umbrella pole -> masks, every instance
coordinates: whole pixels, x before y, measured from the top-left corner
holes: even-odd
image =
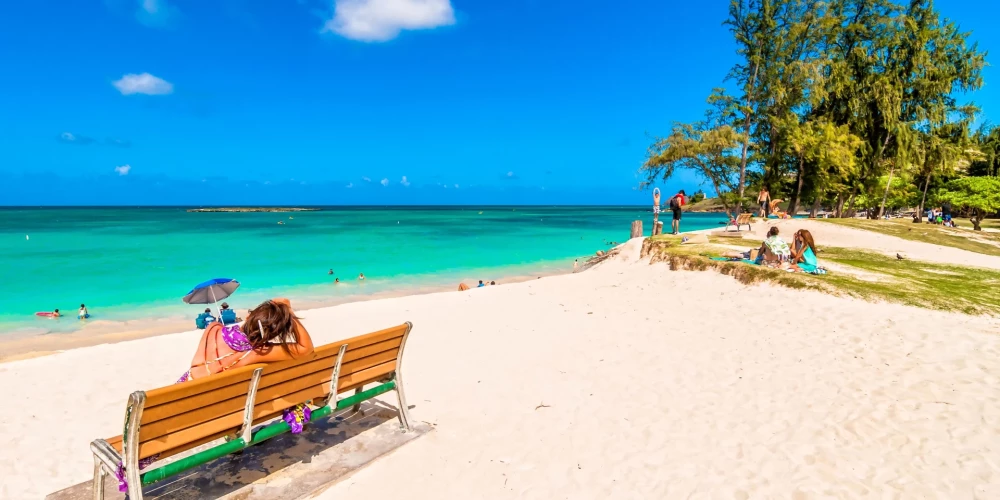
[[[218,301],[214,293],[214,285],[213,285],[209,287],[213,300],[217,307],[218,316],[218,320],[221,324],[222,322],[221,313],[221,309],[219,308]]]

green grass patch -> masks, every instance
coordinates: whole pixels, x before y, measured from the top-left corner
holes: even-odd
[[[952,247],[987,255],[1000,256],[1000,233],[982,232],[975,232],[964,229],[946,228],[942,226],[923,223],[917,225],[908,219],[879,220],[843,219],[816,219],[823,222],[876,232],[905,239]]]
[[[1000,315],[1000,272],[984,269],[897,259],[874,253],[840,248],[828,248],[821,254],[821,258],[866,272],[886,277],[879,280],[867,280],[840,273],[833,273],[826,275],[834,286],[857,296],[882,299],[894,302],[934,309],[967,313]]]
[[[710,258],[727,255],[733,251],[712,244],[682,245],[677,237],[649,238],[643,246],[643,256],[649,256],[652,262],[665,262],[674,270],[713,270],[732,277],[745,284],[768,282],[795,289],[812,289],[828,293],[903,304],[920,307],[976,315],[983,314],[1000,315],[1000,271],[895,259],[880,254],[849,249],[825,247],[819,256],[821,265],[825,262],[838,269],[825,275],[813,275],[736,262],[717,261]]]

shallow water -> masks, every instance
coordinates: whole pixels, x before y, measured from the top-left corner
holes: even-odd
[[[642,219],[648,227],[651,217],[648,207],[498,207],[329,207],[317,212],[281,213],[190,213],[179,207],[131,208],[0,208],[0,333],[42,334],[79,328],[75,315],[81,301],[87,304],[95,322],[164,317],[193,317],[206,306],[185,305],[180,299],[196,284],[212,277],[233,277],[243,284],[228,302],[241,311],[271,296],[281,295],[317,304],[398,290],[456,286],[461,279],[474,286],[477,281],[571,270],[574,257],[582,259],[608,247],[608,242],[627,240],[631,220]],[[682,230],[718,227],[722,216],[715,214],[685,214]],[[58,308],[69,317],[56,320],[36,318],[33,313]],[[356,278],[362,271],[368,279],[360,283]]]

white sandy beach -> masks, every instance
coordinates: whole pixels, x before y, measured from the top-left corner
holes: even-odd
[[[1000,498],[1000,321],[759,285],[748,287],[714,272],[671,272],[666,266],[619,259],[580,273],[482,289],[366,301],[304,312],[304,321],[318,344],[408,321],[415,323],[403,366],[413,418],[434,424],[436,430],[382,458],[323,493],[321,497],[498,499],[513,498]],[[187,332],[65,351],[57,354],[0,364],[0,381],[7,404],[0,406],[1,498],[35,498],[91,478],[90,440],[119,434],[125,399],[131,391],[171,384],[187,364],[199,333]],[[923,257],[922,244],[825,225],[814,230],[820,246],[841,238],[859,246]]]

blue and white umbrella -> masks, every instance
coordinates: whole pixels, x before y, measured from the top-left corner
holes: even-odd
[[[240,286],[239,282],[233,279],[225,278],[217,278],[198,284],[182,299],[185,303],[192,304],[206,304],[215,303],[228,297]]]

